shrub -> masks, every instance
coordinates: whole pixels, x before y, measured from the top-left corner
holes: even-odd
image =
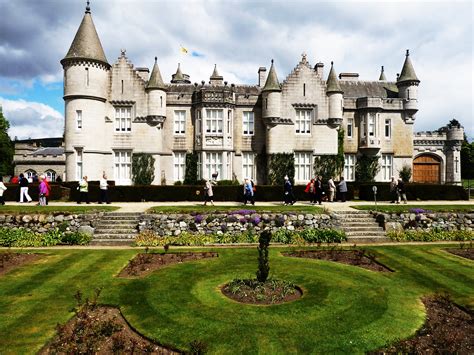
[[[270,242],[272,238],[272,233],[267,230],[261,233],[259,238],[258,255],[258,270],[256,274],[256,277],[259,282],[263,283],[267,280],[269,273],[270,268],[269,266],[268,249]]]
[[[433,184],[405,183],[407,198],[409,200],[468,200],[467,192],[463,188],[462,186],[451,185]],[[359,198],[362,200],[373,200],[373,195],[372,186],[377,186],[377,200],[383,201],[383,200],[387,201],[391,199],[390,188],[389,183],[376,182],[369,184],[359,184]]]
[[[61,244],[72,245],[85,245],[89,244],[92,239],[92,237],[88,234],[76,232],[71,232],[73,233],[64,233],[62,236],[61,240]]]
[[[134,184],[141,185],[149,185],[153,182],[154,178],[154,170],[155,158],[151,154],[145,153],[137,153],[133,154],[132,161],[132,179]]]
[[[191,153],[187,153],[186,156],[185,167],[185,171],[184,184],[187,185],[193,185],[197,184],[198,172],[198,154],[195,152]]]
[[[364,182],[370,182],[374,181],[375,177],[380,169],[379,158],[378,156],[369,156],[363,153],[357,160],[355,167],[355,176],[357,181]]]
[[[410,166],[405,164],[399,172],[400,179],[401,178],[405,183],[409,182],[410,179],[412,174],[412,170]]]
[[[52,246],[60,244],[79,245],[84,245],[89,243],[92,237],[77,232],[73,233],[63,233],[57,228],[54,229],[42,234],[23,228],[0,228],[0,246],[7,247],[29,247]]]
[[[269,158],[269,167],[268,180],[271,185],[283,185],[285,175],[287,175],[292,183],[293,185],[294,181],[295,168],[294,163],[294,153],[277,153],[275,154],[271,154]]]
[[[438,241],[467,241],[474,240],[474,231],[465,231],[461,230],[453,231],[448,231],[432,229],[430,230],[416,230],[394,231],[387,233],[388,237],[396,241],[421,241],[425,242]]]

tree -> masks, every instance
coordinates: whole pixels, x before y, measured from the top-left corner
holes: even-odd
[[[13,172],[13,163],[14,147],[12,142],[8,134],[8,130],[10,127],[8,120],[4,117],[0,106],[0,175],[11,175]]]
[[[464,135],[464,140],[461,147],[461,175],[462,179],[474,179],[474,142],[469,143],[467,139],[466,135]]]
[[[133,154],[132,161],[132,179],[135,185],[151,185],[154,179],[154,167],[155,161],[154,157],[150,154],[146,153],[139,153]]]
[[[270,266],[269,268],[268,249],[272,237],[272,233],[268,230],[265,230],[261,232],[259,238],[259,242],[258,251],[259,255],[258,260],[258,270],[256,275],[258,282],[264,283],[267,279],[269,274]]]
[[[373,182],[377,173],[380,169],[379,161],[379,157],[375,155],[376,156],[369,156],[363,153],[357,160],[355,167],[355,173],[356,181],[361,182]]]
[[[196,152],[192,152],[194,153],[187,153],[186,156],[185,167],[185,171],[184,184],[187,185],[195,185],[197,184],[198,174],[198,156]]]
[[[277,153],[270,155],[269,170],[268,177],[271,185],[283,185],[285,175],[287,175],[292,183],[294,182],[295,167],[294,164],[294,153]]]

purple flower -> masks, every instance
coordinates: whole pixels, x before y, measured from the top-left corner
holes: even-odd
[[[194,220],[196,224],[200,224],[204,218],[202,215],[199,214],[195,216],[194,219]]]
[[[244,224],[248,222],[247,219],[248,218],[243,217],[239,219],[240,223]]]
[[[237,214],[242,215],[248,215],[252,214],[256,212],[255,210],[247,210],[243,209],[245,210],[240,210],[232,211],[228,212],[228,215],[233,215]]]
[[[259,224],[261,220],[259,216],[255,216],[252,220],[251,218],[251,222],[255,225],[258,225]]]
[[[416,213],[414,214],[425,213],[430,213],[431,211],[420,208],[413,208],[408,211],[411,213]]]

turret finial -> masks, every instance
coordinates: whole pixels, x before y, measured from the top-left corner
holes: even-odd
[[[271,58],[271,64],[275,63],[274,62],[273,58],[272,60]]]
[[[381,71],[384,72],[384,66],[382,64],[381,69]]]
[[[157,56],[155,56],[155,63],[157,63]]]
[[[90,2],[91,1],[87,0],[86,5],[86,9],[85,13],[91,13],[90,8]]]
[[[406,55],[408,58],[409,54],[409,49],[407,49],[406,51]]]
[[[332,60],[331,62],[331,66],[333,66],[334,62]]]

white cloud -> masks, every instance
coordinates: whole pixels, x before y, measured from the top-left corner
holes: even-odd
[[[23,100],[11,100],[0,97],[0,104],[2,107],[4,115],[10,123],[9,134],[11,138],[18,137],[18,139],[51,137],[59,137],[63,135],[64,119],[61,113],[49,106],[38,102],[31,102]]]

